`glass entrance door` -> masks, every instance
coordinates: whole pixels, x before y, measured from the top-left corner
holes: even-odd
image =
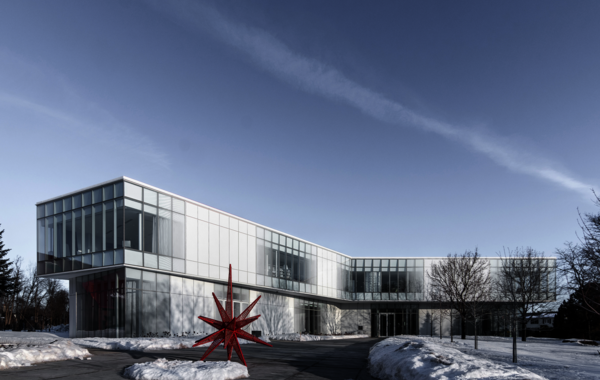
[[[390,336],[394,336],[394,324],[395,317],[394,313],[381,313],[380,315],[379,326],[380,330],[379,332],[379,336],[384,337]]]

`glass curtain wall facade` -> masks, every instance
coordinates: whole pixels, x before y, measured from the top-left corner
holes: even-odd
[[[426,258],[353,258],[306,241],[265,227],[130,179],[122,178],[61,197],[37,204],[37,272],[42,276],[73,279],[72,300],[76,300],[77,336],[131,336],[205,330],[194,322],[180,323],[181,315],[214,315],[204,301],[227,280],[229,264],[233,266],[233,281],[240,287],[238,307],[243,308],[247,303],[248,290],[287,294],[290,298],[294,332],[323,332],[324,311],[331,303],[356,304],[371,316],[369,329],[380,334],[384,318],[387,331],[412,331],[416,323],[411,310],[418,310],[419,303],[425,302],[425,286]],[[548,275],[546,290],[540,299],[555,299],[555,274]],[[490,259],[490,269],[493,275],[498,272],[499,260]],[[555,268],[554,259],[549,259],[544,265]]]

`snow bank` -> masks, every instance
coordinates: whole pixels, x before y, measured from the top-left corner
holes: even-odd
[[[28,346],[12,348],[0,348],[0,369],[23,366],[29,366],[35,363],[73,359],[76,358],[81,359],[90,356],[89,352],[85,349],[78,346],[67,340],[62,340],[51,344],[36,346]]]
[[[268,335],[268,339],[272,340],[289,341],[317,341],[330,340],[347,339],[364,338],[368,338],[368,335],[313,335],[305,334],[292,333],[288,334],[278,334]]]
[[[169,361],[164,358],[160,358],[153,362],[135,364],[129,367],[124,370],[124,376],[136,380],[149,380],[153,379],[168,380],[184,379],[223,380],[249,378],[248,368],[243,365],[235,362],[227,362],[221,361],[213,362],[191,361],[183,361],[177,360]]]
[[[205,337],[207,334],[202,335],[198,335],[182,337],[158,338],[77,338],[71,340],[76,344],[84,347],[108,350],[122,350],[141,351],[164,350],[192,348],[196,341]],[[255,344],[254,342],[250,342],[239,338],[239,344]],[[206,347],[210,345],[209,343],[197,347]]]
[[[465,354],[454,348],[438,344],[423,338],[408,336],[387,338],[372,347],[369,356],[369,361],[371,375],[380,379],[400,379],[405,380],[422,379],[520,379],[541,380],[545,378],[514,365],[503,363],[493,362],[489,360]]]

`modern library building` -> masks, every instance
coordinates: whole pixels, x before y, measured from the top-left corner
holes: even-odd
[[[405,334],[429,334],[434,328],[435,304],[427,301],[427,269],[438,259],[418,257],[353,257],[126,177],[116,179],[37,203],[37,271],[40,276],[69,280],[69,337],[128,337],[152,335],[213,332],[212,328],[197,318],[201,315],[218,319],[218,312],[212,297],[213,291],[220,300],[225,300],[229,264],[233,267],[234,313],[239,314],[256,296],[263,296],[250,315],[262,315],[247,328],[262,334],[298,333],[327,334],[363,333],[373,336],[387,336]],[[484,330],[493,332],[503,328],[501,319],[490,318]],[[492,272],[499,266],[499,259],[489,259]],[[448,320],[441,326],[447,335],[449,329]],[[548,259],[545,265],[554,266],[554,259]]]

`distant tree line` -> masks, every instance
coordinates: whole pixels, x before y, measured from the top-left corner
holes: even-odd
[[[68,292],[64,287],[60,280],[40,278],[34,264],[24,267],[22,258],[18,256],[12,263],[7,256],[10,251],[5,245],[3,241],[4,230],[0,230],[0,299],[2,310],[0,317],[0,328],[16,330],[42,330],[51,326],[68,323],[68,305],[69,301]]]

